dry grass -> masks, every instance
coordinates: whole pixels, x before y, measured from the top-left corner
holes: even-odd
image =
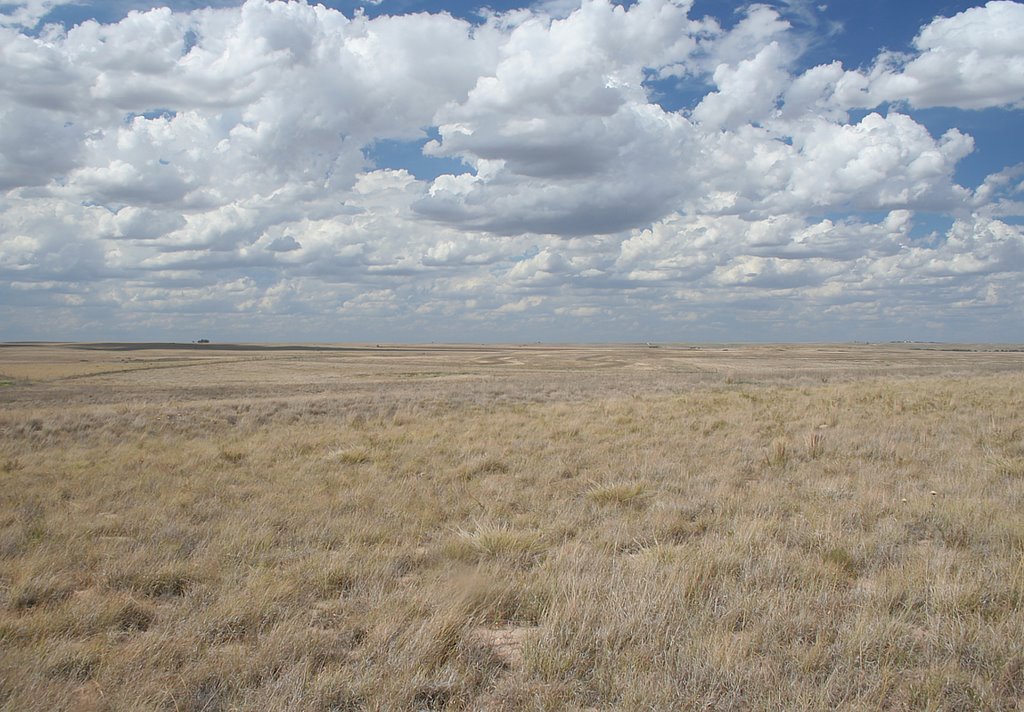
[[[0,515],[0,708],[5,710],[708,709],[1020,709],[1024,685],[1024,354],[855,347],[688,349],[368,349],[349,352],[202,352],[130,352],[153,367],[116,368],[126,352],[33,346],[32,358],[10,345],[0,353]],[[47,362],[71,361],[81,353],[91,368],[62,378]]]

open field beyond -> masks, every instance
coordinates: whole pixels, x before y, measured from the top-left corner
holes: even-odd
[[[859,709],[1019,710],[1024,693],[1024,351],[996,347],[836,346],[211,346],[119,344],[0,344],[0,708],[7,710],[494,710]]]

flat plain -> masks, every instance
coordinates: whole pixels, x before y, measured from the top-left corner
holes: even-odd
[[[564,710],[790,709],[1020,710],[1024,692],[1024,351],[1013,346],[869,345],[540,346],[442,345],[1,344],[0,349],[0,708],[7,710]]]

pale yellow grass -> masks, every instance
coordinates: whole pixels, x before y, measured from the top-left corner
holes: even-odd
[[[676,349],[397,349],[391,353],[283,353],[253,362],[245,352],[224,352],[208,364],[4,386],[0,419],[0,705],[4,710],[685,709],[1018,709],[1024,693],[1024,364],[1019,353],[917,352],[908,348],[732,348],[711,353]]]
[[[26,345],[22,346],[4,346],[0,356],[0,378],[8,380],[45,382],[156,368],[179,367],[210,362],[214,360],[223,361],[224,357],[211,359],[200,352],[190,352],[188,358],[182,358],[179,351],[112,352],[104,349],[80,349],[66,348],[67,345]]]

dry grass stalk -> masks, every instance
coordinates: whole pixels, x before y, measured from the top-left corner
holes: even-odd
[[[329,352],[158,352],[27,346],[0,350],[0,544],[0,708],[13,710],[672,709],[1014,709],[1024,697],[1024,471],[1023,354],[854,347],[690,349],[442,347]]]

